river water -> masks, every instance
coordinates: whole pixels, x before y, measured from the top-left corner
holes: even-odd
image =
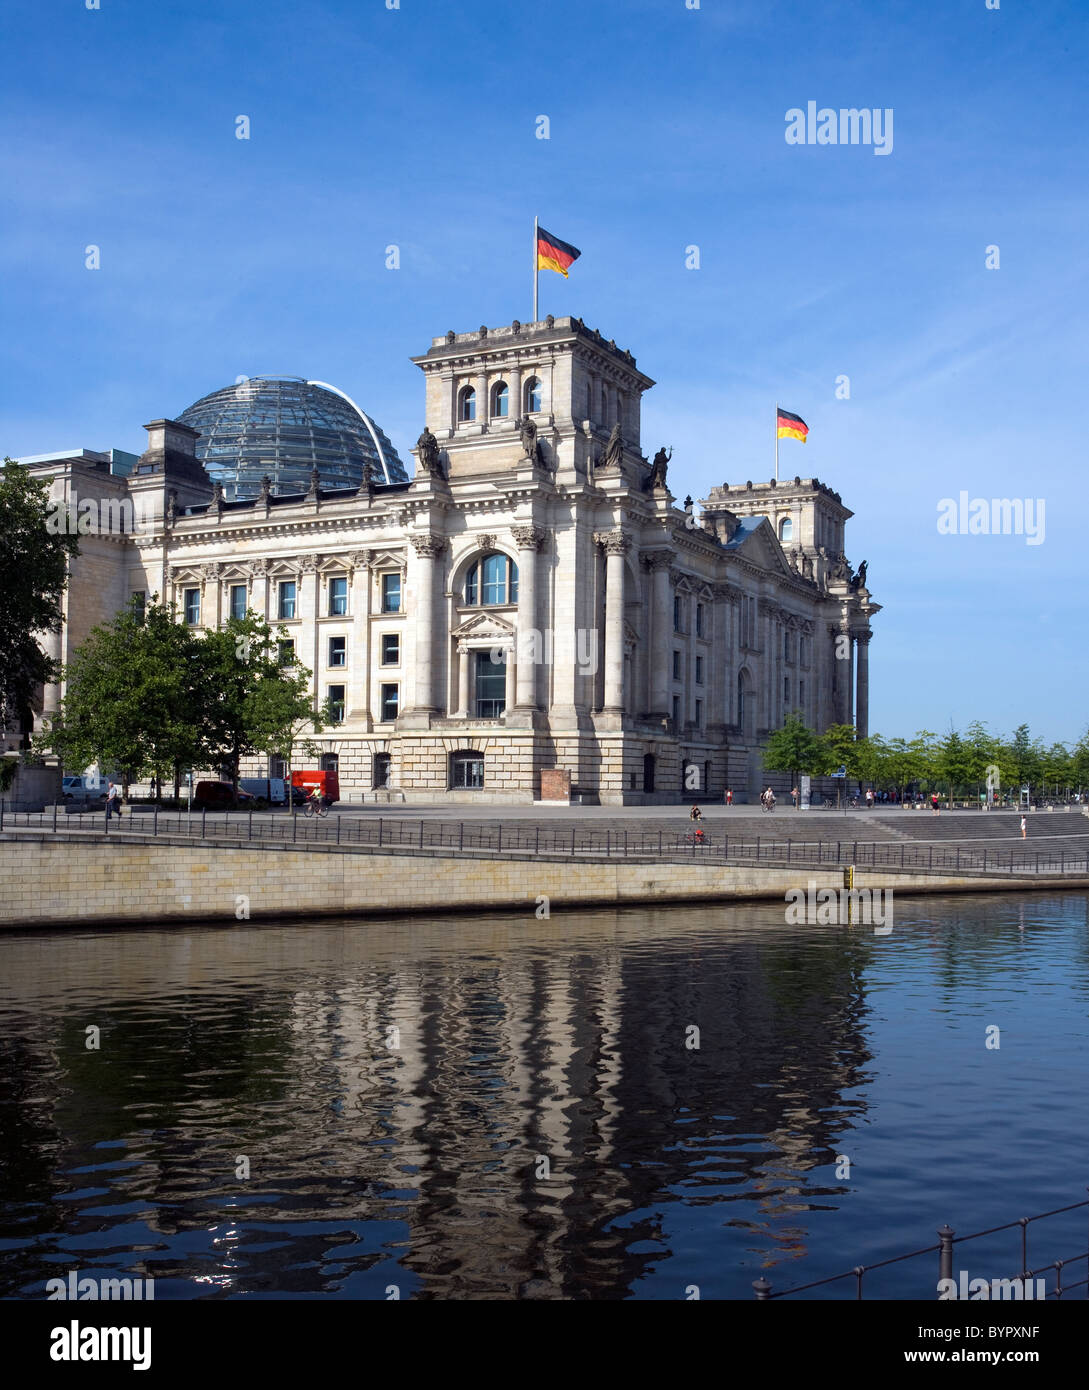
[[[42,1297],[45,1279],[80,1274],[152,1276],[156,1299],[235,1297],[658,1299],[751,1298],[754,1278],[786,1288],[932,1244],[943,1221],[966,1233],[1085,1199],[1089,1172],[1089,896],[1071,893],[898,898],[890,934],[857,925],[786,925],[781,904],[438,919],[8,934],[0,943],[0,1297]],[[933,1298],[938,1263],[930,1254],[867,1276],[866,1296]],[[959,1248],[955,1267],[990,1279],[1020,1272],[1019,1236],[1010,1231]],[[1031,1227],[1030,1265],[1086,1250],[1085,1210]],[[851,1297],[849,1279],[802,1297]]]

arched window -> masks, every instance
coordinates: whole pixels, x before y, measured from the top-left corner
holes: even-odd
[[[507,418],[509,411],[509,391],[506,382],[499,382],[492,389],[491,416],[497,418]]]
[[[470,422],[476,419],[476,393],[474,387],[466,386],[460,391],[458,401],[458,420],[462,422]]]
[[[472,563],[466,575],[464,594],[464,604],[487,606],[515,604],[518,597],[518,568],[516,563],[505,555],[493,552]]]
[[[786,543],[791,541],[793,537],[793,521],[791,517],[785,516],[780,520],[779,527],[779,539],[781,543]]]
[[[524,389],[524,407],[525,413],[539,413],[542,408],[542,389],[540,379],[533,375],[526,381]]]

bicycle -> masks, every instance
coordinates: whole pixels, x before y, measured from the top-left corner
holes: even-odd
[[[323,801],[316,802],[308,800],[303,811],[304,818],[310,819],[316,817],[320,818],[327,817],[329,813],[329,808]]]
[[[775,807],[775,802],[762,801],[762,812],[773,812]]]
[[[702,830],[701,830],[685,836],[684,843],[690,845],[706,845],[710,842]]]

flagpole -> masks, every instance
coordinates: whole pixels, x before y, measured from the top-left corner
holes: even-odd
[[[538,320],[538,282],[539,278],[538,261],[538,215],[535,215],[534,222],[533,257],[533,323]]]
[[[777,483],[779,479],[779,446],[778,423],[778,404],[776,401],[775,410],[775,479]]]

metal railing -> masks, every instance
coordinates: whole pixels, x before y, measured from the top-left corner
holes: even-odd
[[[775,1290],[769,1281],[761,1277],[752,1284],[756,1299],[762,1301],[791,1296],[853,1278],[856,1282],[854,1298],[863,1299],[863,1282],[865,1275],[904,1261],[938,1253],[938,1279],[958,1283],[954,1276],[953,1261],[954,1246],[1000,1232],[1019,1228],[1021,1232],[1021,1273],[999,1281],[989,1280],[989,1284],[1034,1280],[1055,1272],[1055,1287],[1044,1292],[1044,1297],[1059,1299],[1077,1289],[1085,1287],[1089,1298],[1089,1248],[1074,1255],[1048,1262],[1033,1269],[1028,1265],[1028,1228],[1031,1223],[1083,1208],[1089,1208],[1089,1201],[1083,1201],[959,1237],[947,1223],[938,1230],[939,1243],[867,1265],[860,1265],[839,1274],[782,1290]],[[1087,1261],[1087,1277],[1073,1282],[1062,1282],[1067,1267]]]
[[[694,828],[676,831],[559,823],[433,820],[336,814],[309,820],[300,812],[174,812],[152,807],[126,808],[123,818],[110,820],[104,810],[70,811],[57,804],[37,812],[11,812],[0,799],[0,830],[36,829],[61,834],[72,831],[103,835],[199,838],[205,840],[334,844],[363,851],[394,850],[430,851],[441,855],[464,854],[674,863],[696,862],[731,867],[835,868],[853,865],[855,869],[966,876],[1089,875],[1089,835],[1055,837],[1083,844],[1055,849],[986,847],[980,840],[967,846],[950,843],[873,842],[854,839],[793,841]]]

